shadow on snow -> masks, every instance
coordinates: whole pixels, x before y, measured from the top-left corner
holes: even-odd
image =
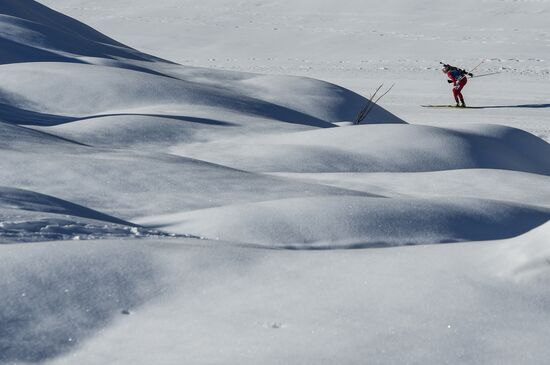
[[[511,108],[532,108],[536,109],[543,108],[550,108],[550,104],[521,104],[519,105],[505,105],[485,106],[468,106],[468,108],[475,109],[492,109]]]

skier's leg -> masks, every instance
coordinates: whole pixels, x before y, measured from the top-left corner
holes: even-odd
[[[460,93],[457,88],[454,88],[452,89],[454,98],[457,105],[458,107],[459,103],[459,95]]]
[[[465,103],[464,98],[461,92],[458,92],[458,94],[460,101],[462,107],[465,107]]]
[[[455,89],[457,93],[456,93],[459,99],[460,99],[461,105],[462,107],[466,107],[465,106],[464,98],[461,92],[462,88],[463,89],[467,82],[467,78],[463,78],[459,83],[457,86],[457,88]],[[458,101],[457,102],[458,104]]]
[[[463,85],[461,84],[456,86],[458,87],[455,89],[456,93],[457,96],[461,103],[464,104],[464,98],[461,92]],[[458,100],[457,101],[458,103]]]

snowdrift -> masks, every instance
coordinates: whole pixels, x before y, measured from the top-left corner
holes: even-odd
[[[264,172],[297,172],[304,173],[327,172],[412,172],[480,168],[504,169],[550,175],[550,145],[537,137],[518,129],[495,125],[469,124],[463,126],[435,127],[416,125],[368,125],[325,130],[318,130],[258,138],[250,142],[241,139],[208,144],[201,146],[185,146],[173,149],[173,153],[179,153],[241,169]]]
[[[72,240],[118,238],[164,237],[169,235],[162,232],[146,229],[137,225],[83,206],[50,196],[26,190],[0,187],[0,243],[37,242],[56,240]]]
[[[72,242],[61,244],[27,246],[23,249],[18,245],[2,245],[0,259],[3,279],[0,283],[2,294],[0,298],[0,363],[30,362],[43,362],[71,349],[87,336],[107,325],[122,310],[139,305],[156,294],[152,285],[159,270],[151,258],[150,250],[135,247],[129,242],[119,241],[112,245],[102,246],[102,250],[98,250],[94,242],[88,245]]]
[[[25,152],[30,150],[37,151],[41,150],[46,151],[54,149],[58,151],[70,152],[74,150],[76,146],[82,146],[82,144],[52,135],[46,132],[38,131],[25,127],[11,124],[0,121],[0,150],[8,151],[6,150]]]
[[[363,97],[333,84],[306,78],[262,75],[182,66],[134,50],[85,25],[30,0],[0,1],[0,327],[0,363],[97,364],[299,364],[412,363],[544,363],[550,357],[548,315],[550,172],[548,144],[528,133],[509,127],[439,123],[445,128],[410,125],[377,106],[367,120],[375,125],[345,127],[367,101]],[[208,4],[193,1],[161,0],[168,9],[148,0],[47,0],[76,9],[92,3],[112,19],[130,16],[140,29],[156,30],[142,19],[167,20],[179,33],[182,18],[198,28],[187,42],[170,46],[177,55],[205,56],[204,34],[224,29],[224,58],[242,54],[242,35],[256,39],[256,29],[277,39],[277,43],[245,42],[247,52],[296,58],[288,63],[302,66],[308,61],[297,57],[307,45],[320,64],[350,48],[342,39],[351,40],[358,67],[372,79],[390,74],[405,82],[404,96],[417,86],[418,70],[440,55],[443,44],[468,42],[474,47],[454,47],[465,60],[488,50],[504,53],[534,45],[544,33],[530,22],[547,22],[542,2],[467,2],[480,11],[449,17],[446,4],[350,1],[347,7],[335,2],[289,1],[271,2],[214,0]],[[408,59],[396,61],[400,71],[375,70],[398,50],[409,49]],[[529,31],[502,30],[501,21],[529,19]],[[229,16],[242,11],[255,21],[239,23]],[[470,124],[472,110],[451,111]],[[540,49],[527,55],[530,65],[539,63]],[[335,11],[341,15],[341,24],[327,21]],[[496,122],[495,110],[485,110],[492,118],[476,120]],[[411,99],[433,99],[428,91]],[[218,240],[178,237],[193,234]],[[521,109],[533,101],[513,101]],[[544,121],[542,102],[535,115]],[[337,66],[351,71],[349,60]],[[413,13],[405,22],[398,12]],[[207,16],[194,17],[196,6]],[[534,70],[513,64],[524,73]]]
[[[508,170],[484,169],[464,169],[429,172],[398,173],[278,173],[273,175],[310,183],[321,184],[370,193],[392,198],[422,197],[427,198],[452,196],[498,200],[516,203],[520,203],[544,207],[550,207],[550,176],[534,174]]]
[[[371,195],[364,192],[358,192],[326,186],[297,182],[291,180],[259,175],[197,160],[165,154],[102,150],[92,150],[86,146],[63,153],[51,151],[47,154],[39,153],[3,151],[3,158],[1,162],[0,179],[5,186],[17,186],[37,192],[54,196],[126,220],[140,216],[172,213],[189,210],[206,208],[223,205],[289,197],[324,195]],[[72,181],[76,187],[67,185]]]
[[[85,57],[123,58],[138,60],[159,60],[154,57],[146,55],[121,44],[112,39],[73,19],[50,9],[33,0],[4,0],[0,6],[0,44],[2,51],[0,58],[0,63],[35,62],[83,62],[78,58]]]
[[[33,125],[56,125],[86,119],[108,116],[164,116],[171,119],[201,118],[215,124],[222,114],[229,113],[232,119],[225,122],[246,126],[253,122],[242,117],[252,116],[283,130],[286,126],[292,130],[316,127],[326,128],[335,126],[330,122],[352,119],[366,101],[358,95],[327,83],[303,78],[302,89],[294,87],[299,81],[286,77],[280,77],[280,82],[287,82],[288,90],[284,97],[258,98],[262,91],[257,85],[271,82],[272,77],[265,81],[257,81],[255,85],[247,85],[246,79],[263,77],[258,75],[243,75],[236,80],[226,81],[225,77],[219,77],[217,72],[212,72],[205,82],[192,76],[187,78],[160,76],[150,72],[143,72],[124,68],[64,63],[47,63],[38,68],[31,63],[6,65],[0,68],[0,76],[4,79],[0,95],[0,118],[13,123]],[[380,110],[378,120],[401,122]],[[240,128],[241,133],[251,133],[244,128]],[[228,124],[218,123],[221,130]],[[157,64],[150,64],[150,68],[154,70]],[[251,128],[253,132],[259,133],[258,129]],[[90,103],[81,103],[88,99]],[[126,128],[132,128],[131,122]]]
[[[537,281],[542,283],[547,281],[550,276],[550,222],[548,222],[522,236],[522,240],[518,242],[513,240],[505,243],[497,250],[492,262],[494,270],[500,277],[509,278],[517,282],[524,282]]]
[[[333,173],[338,172],[419,172],[477,168],[510,170],[546,175],[550,174],[549,145],[526,132],[507,127],[478,125],[437,127],[409,125],[380,108],[374,109],[369,121],[382,124],[336,128],[337,122],[353,120],[366,101],[363,97],[333,84],[306,78],[261,75],[181,66],[138,52],[33,1],[10,1],[1,4],[0,37],[10,47],[0,68],[0,146],[3,152],[0,169],[0,183],[7,187],[22,188],[56,197],[93,211],[130,222],[139,217],[152,217],[170,214],[206,214],[204,209],[214,208],[219,221],[226,215],[235,217],[243,204],[276,201],[290,209],[288,215],[282,207],[262,212],[263,220],[299,221],[317,216],[315,198],[319,197],[321,211],[326,203],[338,211],[354,197],[395,196],[396,191],[376,187],[360,188],[336,187],[295,181],[296,177],[278,178],[249,172]],[[487,237],[455,232],[440,231],[436,223],[431,229],[426,221],[413,241],[418,243],[426,236],[430,242],[507,237],[541,223],[538,213],[524,216],[529,223],[497,235],[498,228],[491,228]],[[381,203],[373,206],[369,203],[355,209],[353,229],[335,230],[334,241],[342,245],[360,245],[365,240],[362,220],[393,216]],[[261,230],[266,229],[266,241],[276,244],[274,232],[283,233],[283,229],[261,224],[250,217],[250,225],[257,223],[258,237],[251,235],[251,241],[263,240]],[[318,242],[327,245],[330,238],[300,233],[278,243]],[[476,204],[470,211],[463,204],[446,218],[458,222],[481,212]],[[405,225],[399,235],[382,244],[405,244],[399,240],[415,227]],[[204,235],[216,234],[219,224],[212,223],[212,229],[205,227]],[[327,203],[323,200],[344,196],[343,203]],[[289,202],[304,205],[304,217]],[[496,214],[498,209],[490,205],[483,214]],[[374,244],[386,231],[382,231],[366,243]],[[346,226],[344,215],[333,221]],[[388,201],[383,204],[400,205],[400,200]],[[436,201],[433,206],[436,212],[443,210]],[[42,51],[59,58],[42,57]],[[30,223],[38,218],[26,216]],[[428,203],[422,212],[430,212]],[[236,235],[237,240],[250,238]]]
[[[545,222],[550,219],[550,209],[479,199],[398,199],[351,197],[317,197],[291,199],[222,207],[138,220],[142,224],[175,233],[188,233],[213,239],[277,247],[310,248],[353,248],[487,240],[507,238],[521,234]]]
[[[0,246],[0,291],[0,321],[2,332],[0,362],[38,362],[94,364],[103,359],[124,363],[173,363],[182,358],[196,364],[223,363],[230,359],[242,364],[278,364],[298,358],[312,365],[321,358],[352,363],[359,359],[369,358],[391,363],[460,360],[466,357],[475,361],[490,358],[500,363],[522,363],[526,350],[542,363],[549,354],[546,344],[548,280],[514,282],[512,277],[502,271],[513,258],[512,247],[533,247],[533,257],[537,256],[535,247],[546,245],[546,225],[539,229],[507,241],[468,244],[409,247],[394,249],[315,251],[261,250],[222,246],[206,241],[202,247],[189,240],[161,241],[157,240],[137,241],[53,242],[48,244]],[[364,334],[350,337],[350,332]]]
[[[311,79],[281,76],[268,76],[184,67],[141,53],[117,42],[80,23],[30,0],[10,0],[3,3],[0,9],[0,44],[4,50],[0,59],[0,76],[3,80],[0,90],[0,120],[26,125],[56,125],[84,119],[106,116],[150,116],[163,115],[170,119],[199,118],[216,121],[221,113],[232,112],[236,122],[248,114],[260,119],[312,127],[333,127],[332,122],[353,119],[367,100],[350,91],[328,83]],[[373,111],[374,121],[403,123],[400,119],[378,107]],[[129,120],[125,129],[132,129],[133,123]]]
[[[0,35],[8,50],[0,68],[0,109],[1,185],[53,196],[91,210],[129,222],[138,217],[152,217],[175,213],[203,215],[204,209],[215,208],[220,222],[225,214],[234,216],[242,204],[274,201],[303,203],[305,218],[316,216],[314,198],[319,196],[321,212],[325,204],[338,210],[354,197],[380,196],[380,190],[340,188],[250,173],[257,172],[333,173],[338,172],[417,172],[480,168],[509,170],[550,175],[549,145],[526,132],[507,127],[475,125],[440,128],[407,124],[379,107],[368,120],[382,124],[336,128],[337,122],[353,120],[366,101],[363,97],[333,84],[306,78],[261,75],[181,66],[138,52],[33,1],[9,1],[1,5]],[[448,234],[425,223],[414,243],[433,234],[430,242],[478,239],[461,231]],[[344,245],[362,244],[364,231],[358,222],[355,229],[335,231],[335,240]],[[370,202],[353,211],[356,222],[373,217],[392,217],[381,204],[373,207]],[[281,203],[290,209],[288,215],[281,207],[273,210],[282,222],[304,219],[290,203]],[[457,221],[480,213],[476,202],[470,212],[463,204],[446,218]],[[507,238],[541,222],[538,213],[531,215],[531,223],[514,230],[502,230]],[[291,236],[287,242],[321,242],[321,236]],[[266,229],[267,241],[275,243],[270,228],[252,220],[259,231]],[[342,203],[327,203],[323,200],[344,196]],[[499,228],[491,228],[486,239],[497,237]],[[489,204],[485,215],[496,214],[498,209]],[[387,200],[384,204],[400,205],[400,200]],[[266,221],[272,219],[268,209],[263,215]],[[406,226],[398,238],[415,227]],[[434,211],[444,210],[435,203]],[[161,152],[175,152],[179,157]],[[393,244],[393,237],[383,244]],[[430,211],[428,203],[422,212]],[[346,219],[340,215],[334,222]],[[386,189],[388,197],[395,193]]]
[[[68,215],[103,221],[113,223],[127,225],[132,225],[132,224],[114,217],[106,215],[88,208],[46,195],[20,189],[0,187],[0,209],[6,208],[13,209],[18,209],[27,211],[49,213]]]

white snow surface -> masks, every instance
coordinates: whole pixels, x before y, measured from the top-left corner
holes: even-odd
[[[344,2],[191,0],[4,0],[0,1],[0,343],[0,364],[283,364],[473,364],[546,364],[550,323],[550,144],[548,85],[550,77],[550,0],[468,0],[460,3],[398,0],[384,2],[349,0]],[[447,105],[452,99],[438,62],[443,60],[469,69],[484,61],[473,73],[487,77],[470,79],[464,91],[470,109],[422,108],[424,104]],[[379,84],[395,85],[359,126],[352,123]]]
[[[529,363],[542,364],[548,356],[548,280],[550,273],[547,241],[549,225],[544,225],[522,237],[508,240],[460,244],[357,250],[301,251],[252,249],[205,241],[199,246],[194,241],[89,241],[78,243],[66,242],[2,247],[2,317],[13,320],[1,327],[5,362],[43,362],[48,364],[147,363],[169,364],[184,363],[202,364],[363,363],[366,359],[375,363]]]
[[[315,248],[352,248],[466,241],[511,237],[529,230],[549,220],[550,209],[479,199],[452,198],[422,199],[346,197],[317,197],[313,198],[299,198],[206,209],[142,220],[142,224],[181,234],[188,232],[213,238],[265,245],[272,247]]]

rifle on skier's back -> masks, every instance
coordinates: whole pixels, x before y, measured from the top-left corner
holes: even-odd
[[[443,65],[443,70],[450,71],[456,71],[459,73],[460,77],[468,77],[466,76],[472,77],[474,76],[472,72],[471,71],[475,70],[479,65],[470,71],[467,71],[458,67],[442,62],[439,63]]]
[[[499,74],[502,72],[491,72],[483,74],[473,74],[473,71],[477,69],[480,65],[484,63],[484,60],[477,65],[469,71],[467,71],[443,62],[440,62],[441,65],[443,65],[443,68],[447,68],[450,70],[455,70],[459,71],[462,75],[466,75],[467,77],[474,78],[484,77]]]

